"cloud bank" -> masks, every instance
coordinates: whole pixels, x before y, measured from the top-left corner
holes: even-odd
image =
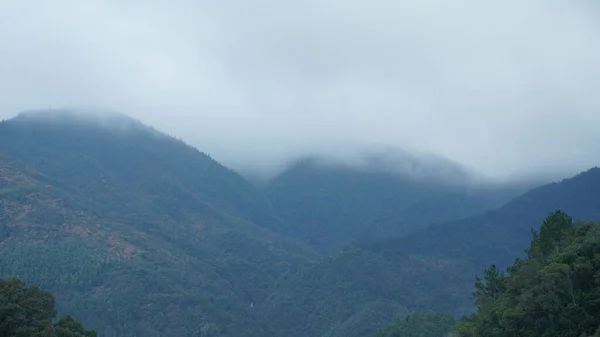
[[[600,164],[600,5],[593,1],[520,0],[472,0],[374,1],[342,0],[171,1],[63,0],[46,1],[10,0],[0,2],[0,117],[9,118],[21,110],[64,106],[109,109],[123,112],[187,141],[228,165],[241,170],[272,171],[296,156],[374,146],[396,146],[409,150],[437,153],[499,179],[524,175],[565,175]]]

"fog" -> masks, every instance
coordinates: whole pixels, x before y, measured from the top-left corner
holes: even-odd
[[[272,173],[297,156],[349,152],[357,148],[392,147],[444,156],[491,177],[507,180],[530,175],[554,177],[572,174],[600,163],[600,7],[595,1],[515,0],[494,1],[460,0],[383,0],[209,1],[124,1],[110,0],[66,1],[1,0],[0,5],[0,118],[9,118],[22,110],[52,107],[79,107],[120,111],[186,141],[225,164],[242,171]]]

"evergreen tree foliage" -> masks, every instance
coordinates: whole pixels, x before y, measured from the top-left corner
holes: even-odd
[[[404,317],[399,318],[397,321],[389,326],[382,329],[374,336],[376,337],[443,337],[450,332],[454,323],[454,318],[449,315],[439,313],[419,312],[415,312]]]
[[[518,259],[503,272],[492,266],[485,270],[483,278],[475,281],[475,291],[473,295],[478,311],[474,314],[464,318],[456,325],[455,332],[457,337],[485,336],[496,337],[513,336],[540,337],[563,336],[567,337],[598,336],[600,320],[600,223],[582,222],[574,223],[571,217],[561,211],[555,211],[546,218],[539,231],[534,231],[526,259]]]
[[[33,285],[29,286],[25,285],[20,279],[14,278],[9,279],[0,279],[0,336],[7,337],[94,337],[98,335],[93,331],[85,329],[82,324],[74,319],[70,316],[65,316],[53,324],[56,313],[54,306],[54,298],[52,294]]]

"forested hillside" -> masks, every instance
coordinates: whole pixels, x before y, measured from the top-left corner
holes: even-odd
[[[475,181],[471,173],[456,164],[439,159],[432,163],[424,159],[400,152],[373,153],[365,156],[362,164],[340,162],[330,162],[318,157],[305,159],[292,166],[270,182],[265,188],[266,193],[281,216],[287,223],[291,234],[323,251],[335,252],[349,243],[375,239],[379,237],[402,236],[433,223],[472,216],[501,205],[525,190],[525,186],[518,185],[510,186],[487,184]]]
[[[0,277],[16,276],[54,292],[58,314],[77,313],[77,319],[103,336],[304,337],[364,337],[395,321],[395,325],[380,331],[380,336],[391,337],[408,332],[436,333],[450,324],[450,317],[475,312],[469,296],[475,276],[492,262],[502,269],[524,254],[531,232],[551,211],[562,209],[578,219],[600,221],[600,169],[593,169],[567,180],[541,187],[505,202],[522,187],[472,185],[459,168],[427,171],[437,179],[417,179],[385,169],[371,169],[382,163],[373,161],[369,170],[346,166],[320,166],[308,161],[292,167],[260,191],[237,174],[198,150],[127,117],[113,114],[83,115],[71,111],[29,112],[0,124]],[[478,318],[470,318],[470,329],[479,329]],[[505,204],[496,210],[484,211],[491,206]]]
[[[399,318],[393,323],[379,330],[375,335],[375,337],[448,337],[453,329],[456,320],[451,316],[446,314],[429,312],[415,312]]]
[[[515,199],[499,209],[487,212],[483,215],[436,225],[401,238],[392,238],[349,247],[340,253],[291,273],[281,280],[272,291],[266,304],[267,315],[274,315],[273,325],[290,336],[316,335],[317,331],[332,330],[332,336],[360,336],[381,326],[381,321],[392,321],[395,315],[415,310],[437,311],[457,315],[467,314],[475,309],[470,298],[474,278],[487,266],[492,263],[504,268],[523,254],[529,243],[531,229],[537,228],[550,211],[563,209],[578,219],[595,220],[600,218],[600,169],[595,168],[569,179],[535,189]],[[354,327],[360,327],[357,333]]]
[[[481,336],[502,337],[508,336],[545,337],[563,336],[568,337],[596,337],[600,335],[600,222],[574,222],[570,216],[561,211],[555,211],[548,215],[539,228],[533,231],[529,246],[524,257],[516,259],[513,264],[504,269],[493,264],[474,280],[473,297],[478,310],[474,313],[464,317],[454,326],[453,318],[441,313],[416,312],[398,319],[378,332],[374,337],[477,337]]]
[[[103,336],[196,336],[202,331],[225,336],[246,336],[269,335],[262,318],[254,314],[252,303],[261,301],[270,285],[290,267],[312,259],[314,254],[275,233],[284,231],[284,224],[275,216],[267,199],[239,176],[195,149],[122,116],[95,118],[61,111],[43,115],[28,113],[0,124],[0,276],[17,276],[55,292],[59,313],[73,313]]]

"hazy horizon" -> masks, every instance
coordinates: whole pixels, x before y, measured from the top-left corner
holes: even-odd
[[[166,3],[150,2],[91,1],[56,0],[51,3],[0,2],[0,89],[4,96],[0,106],[0,118],[9,118],[24,110],[67,107],[81,107],[119,111],[189,143],[240,172],[275,172],[292,159],[313,154],[345,153],[367,148],[396,148],[440,155],[498,180],[528,177],[562,178],[600,164],[600,96],[595,92],[600,86],[600,8],[594,1],[568,2],[534,0],[526,2],[461,0],[450,3],[440,0],[399,2],[382,0],[366,3],[352,0],[324,2],[304,0],[291,3],[263,0],[251,4],[241,1],[218,2],[177,0]]]

